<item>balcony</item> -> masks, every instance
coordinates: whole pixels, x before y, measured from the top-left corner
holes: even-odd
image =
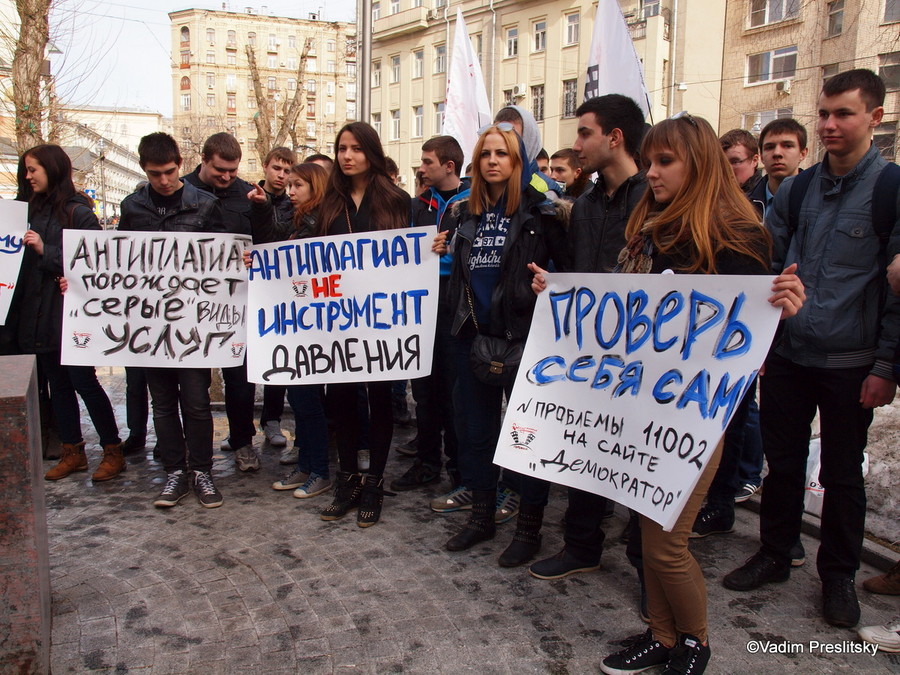
[[[414,7],[392,14],[384,15],[373,22],[373,40],[388,39],[426,29],[429,24],[429,15],[434,11],[424,7]]]

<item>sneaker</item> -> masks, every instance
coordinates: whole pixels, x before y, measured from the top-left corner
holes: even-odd
[[[562,578],[573,574],[593,571],[599,569],[600,565],[587,563],[577,559],[564,549],[554,556],[533,563],[528,570],[533,577],[545,580],[552,580]]]
[[[220,444],[220,451],[230,452],[234,450],[230,443],[230,437],[226,437]]]
[[[315,474],[310,474],[305,482],[293,492],[293,496],[300,499],[311,498],[330,490],[333,484],[329,479]]]
[[[900,617],[897,617],[882,626],[869,626],[859,629],[858,634],[860,638],[864,641],[878,646],[879,651],[891,653],[900,653]]]
[[[214,484],[212,477],[210,472],[194,471],[194,490],[202,506],[209,508],[215,508],[221,506],[223,502],[223,498],[221,494]]]
[[[406,491],[425,486],[440,481],[440,469],[436,470],[424,464],[418,458],[409,469],[399,478],[391,482],[390,489],[396,491]]]
[[[703,538],[715,534],[726,534],[734,531],[734,514],[733,509],[718,507],[711,507],[708,505],[701,509],[696,518],[691,532],[689,538]]]
[[[507,487],[498,490],[497,495],[495,514],[494,520],[496,524],[506,523],[518,515],[520,499],[519,494]]]
[[[823,616],[828,624],[838,627],[854,627],[860,620],[860,609],[855,589],[854,578],[841,578],[822,581],[823,607]]]
[[[260,467],[260,461],[252,445],[248,444],[239,448],[235,452],[235,459],[236,465],[239,470],[244,472],[251,471],[257,471]]]
[[[735,496],[734,501],[736,503],[742,503],[747,501],[755,494],[761,490],[761,485],[756,485],[748,483],[741,488]]]
[[[287,465],[289,466],[296,465],[299,459],[299,448],[296,446],[288,446],[283,449],[280,455],[279,463],[282,465]]]
[[[398,445],[396,449],[397,453],[405,457],[416,457],[418,453],[418,435],[407,442],[402,444]]]
[[[265,437],[272,446],[277,447],[283,447],[287,445],[287,440],[280,427],[280,421],[276,420],[271,420],[266,422],[263,428],[263,432]]]
[[[295,470],[280,480],[273,483],[272,485],[272,489],[277,490],[293,490],[298,488],[304,484],[309,479],[310,475],[309,473]]]
[[[141,437],[129,435],[121,444],[121,448],[123,455],[127,455],[134,454],[146,448],[146,437]]]
[[[799,538],[797,542],[791,549],[789,554],[791,559],[790,562],[791,567],[801,567],[805,562],[805,550]]]
[[[464,486],[459,486],[448,493],[434,499],[430,502],[430,506],[433,511],[441,513],[445,513],[463,510],[471,510],[473,500],[473,496],[470,490]]]
[[[790,566],[779,562],[767,554],[760,550],[745,562],[743,566],[727,574],[723,579],[723,585],[730,590],[741,591],[755,590],[767,583],[788,581],[790,574]]]
[[[640,640],[605,658],[600,665],[601,672],[611,675],[624,675],[641,672],[669,662],[671,650],[653,638],[652,633],[648,628]]]
[[[357,467],[360,472],[365,472],[369,470],[371,464],[370,453],[370,449],[359,449],[357,455]]]
[[[679,643],[671,650],[668,664],[662,675],[698,675],[704,672],[712,654],[708,645],[704,645],[695,637],[688,634],[682,634],[679,638]]]
[[[190,492],[190,487],[187,473],[181,469],[167,474],[167,480],[162,490],[159,495],[152,504],[157,507],[170,507],[174,506],[186,495]]]

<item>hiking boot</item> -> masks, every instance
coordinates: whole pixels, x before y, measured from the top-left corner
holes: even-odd
[[[287,440],[280,427],[280,421],[276,420],[270,420],[265,423],[262,430],[267,441],[274,447],[285,447],[287,444]]]
[[[782,563],[760,550],[746,561],[744,565],[726,575],[723,580],[723,585],[730,590],[741,591],[755,590],[767,583],[777,582],[778,583],[787,581],[790,576],[790,566]]]
[[[696,517],[692,530],[689,536],[691,538],[703,538],[715,534],[726,534],[734,531],[734,510],[721,507],[712,507],[708,505],[701,509]]]
[[[305,484],[311,475],[308,473],[295,470],[280,480],[273,483],[272,485],[272,489],[277,490],[293,490],[298,488]]]
[[[85,452],[85,441],[75,444],[62,443],[61,459],[57,465],[50,469],[45,475],[45,480],[59,480],[75,472],[88,470],[88,464]]]
[[[129,455],[145,449],[146,445],[146,437],[130,435],[121,445],[123,455]]]
[[[507,487],[498,490],[496,499],[494,519],[496,524],[502,524],[508,522],[519,514],[520,499],[519,494]]]
[[[357,525],[362,528],[366,528],[375,524],[379,521],[383,503],[384,496],[395,496],[395,493],[387,491],[383,489],[383,477],[370,474],[366,476],[362,489],[357,514]]]
[[[298,463],[299,457],[299,448],[296,446],[289,446],[284,448],[280,455],[279,463],[282,465],[294,466]]]
[[[897,617],[882,626],[869,626],[859,629],[858,634],[860,638],[864,641],[878,646],[878,650],[890,653],[900,653],[900,617]]]
[[[345,516],[348,511],[359,506],[359,502],[362,489],[362,478],[361,474],[354,474],[338,471],[333,502],[320,512],[320,519],[327,521],[336,520]]]
[[[536,578],[546,580],[551,580],[563,578],[572,574],[594,571],[600,568],[599,563],[591,564],[577,559],[564,549],[553,556],[533,563],[529,568],[529,573]]]
[[[540,532],[545,508],[527,504],[522,504],[517,519],[516,529],[512,541],[500,556],[498,562],[501,567],[515,567],[523,564],[534,558],[541,548],[542,536]]]
[[[214,484],[212,477],[210,472],[194,471],[194,490],[202,506],[209,508],[215,508],[223,505],[223,498],[221,494]]]
[[[472,507],[472,492],[464,486],[460,486],[447,493],[430,501],[430,508],[434,511],[440,513],[445,513],[463,510],[470,510]]]
[[[159,495],[152,504],[157,507],[171,507],[177,505],[180,500],[190,492],[190,487],[187,473],[181,469],[167,474],[167,480],[162,490]]]
[[[391,482],[389,489],[399,491],[406,491],[421,487],[440,481],[440,471],[423,464],[420,460],[416,459],[411,467],[399,478]]]
[[[302,499],[314,497],[327,491],[333,486],[332,482],[327,478],[314,474],[310,474],[301,486],[294,490],[293,495],[296,498]]]
[[[863,583],[863,587],[868,591],[872,593],[890,595],[900,595],[900,561],[898,561],[887,573],[867,579]]]
[[[756,485],[748,483],[741,488],[735,496],[734,501],[736,503],[742,503],[747,501],[755,494],[760,491],[762,485]]]
[[[823,616],[828,624],[838,627],[854,627],[860,620],[860,608],[856,594],[854,580],[850,578],[842,578],[840,579],[824,580],[822,584],[823,604]]]
[[[252,445],[248,444],[238,448],[235,452],[235,462],[238,469],[243,472],[256,471],[260,469],[260,460]]]
[[[679,643],[671,650],[668,664],[662,675],[698,675],[704,672],[712,654],[708,645],[703,645],[699,639],[688,634],[681,634],[679,638]]]
[[[638,673],[669,662],[671,650],[653,638],[652,633],[649,629],[643,635],[640,640],[605,658],[600,665],[600,670],[609,675],[626,675],[630,673]]]
[[[104,450],[103,457],[92,477],[92,482],[101,482],[109,480],[117,476],[126,469],[126,465],[120,443],[104,445]]]
[[[496,525],[494,521],[494,515],[496,503],[495,490],[486,491],[472,491],[473,500],[469,520],[459,532],[446,542],[446,549],[450,551],[460,551],[469,549],[476,544],[494,538],[496,531]]]

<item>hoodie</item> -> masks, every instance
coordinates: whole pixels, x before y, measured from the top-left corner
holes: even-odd
[[[532,113],[523,107],[516,105],[509,105],[500,110],[512,109],[521,117],[523,128],[522,138],[524,150],[523,156],[528,158],[528,168],[530,172],[529,184],[540,192],[544,193],[551,191],[561,196],[561,190],[557,182],[540,171],[537,166],[536,159],[542,148],[542,142],[539,127]]]

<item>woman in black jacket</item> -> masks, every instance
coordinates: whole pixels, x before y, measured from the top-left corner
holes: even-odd
[[[56,480],[88,468],[76,394],[80,395],[94,424],[104,450],[103,459],[92,477],[94,481],[110,480],[125,469],[116,420],[108,397],[99,382],[93,366],[64,366],[60,364],[63,304],[59,281],[63,275],[62,234],[63,229],[101,229],[89,198],[74,188],[71,161],[64,151],[57,145],[39,145],[23,154],[19,169],[17,199],[28,202],[29,228],[24,236],[25,250],[19,282],[21,289],[17,336],[19,348],[24,353],[36,354],[39,368],[48,381],[51,400],[62,445],[60,462],[45,475],[46,480]]]

